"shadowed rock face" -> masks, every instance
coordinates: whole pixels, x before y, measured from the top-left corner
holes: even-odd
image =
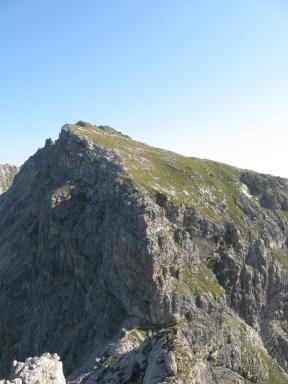
[[[61,355],[68,380],[72,383],[133,383],[138,384],[179,383],[288,383],[287,368],[287,303],[288,255],[287,251],[288,223],[285,203],[287,180],[243,171],[220,163],[188,158],[138,143],[108,127],[99,127],[82,122],[64,126],[57,142],[47,140],[46,145],[24,164],[10,189],[0,197],[0,367],[2,375],[7,377],[11,362],[50,351]],[[267,203],[267,195],[271,196],[278,204]]]
[[[0,195],[6,191],[11,185],[13,181],[16,174],[17,174],[19,170],[20,169],[15,166],[14,166],[6,164],[4,165],[0,165]]]
[[[281,209],[288,212],[288,180],[279,177],[275,177],[268,175],[259,174],[252,172],[243,172],[241,176],[241,181],[246,184],[249,189],[253,195],[258,196],[261,205],[265,208],[273,210],[279,210]]]

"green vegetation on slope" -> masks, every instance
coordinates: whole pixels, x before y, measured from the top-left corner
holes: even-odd
[[[207,267],[205,263],[203,263],[198,266],[198,272],[192,273],[188,267],[183,269],[181,275],[183,280],[177,284],[177,289],[178,293],[186,295],[194,295],[198,294],[203,295],[212,294],[215,299],[216,299],[224,295],[224,290],[218,282],[215,276],[211,270]]]
[[[68,125],[69,129],[78,135],[95,143],[117,151],[121,158],[127,171],[123,178],[130,179],[139,187],[150,193],[160,193],[169,201],[176,204],[184,204],[194,208],[205,217],[214,222],[221,222],[224,218],[229,218],[239,224],[243,223],[243,213],[234,202],[234,198],[239,194],[242,185],[239,181],[239,170],[231,166],[211,161],[185,157],[172,152],[152,147],[126,138],[117,134],[108,134],[94,126],[88,126]]]
[[[221,224],[225,221],[233,222],[237,228],[249,235],[255,236],[259,231],[263,231],[263,227],[255,220],[248,219],[243,210],[236,204],[236,200],[248,201],[248,206],[252,201],[256,216],[269,219],[269,213],[257,202],[257,198],[250,196],[246,187],[240,180],[241,171],[234,167],[214,161],[186,157],[169,151],[149,146],[132,140],[120,134],[110,127],[98,127],[86,123],[81,125],[66,125],[69,130],[79,136],[101,146],[116,152],[124,165],[125,173],[118,176],[123,179],[131,181],[141,191],[149,194],[154,198],[159,195],[161,201],[179,205],[181,204],[194,209],[201,216],[216,224]],[[281,212],[282,218],[286,219],[285,212]]]
[[[243,374],[246,378],[248,383],[271,384],[288,384],[288,376],[282,372],[276,363],[264,350],[257,346],[250,340],[249,335],[246,334],[244,329],[242,327],[241,332],[241,336],[240,340],[241,344],[241,365],[244,370]]]
[[[287,271],[288,271],[288,256],[286,252],[282,249],[278,248],[279,249],[275,249],[271,250],[271,252],[272,256],[276,258],[279,264]]]

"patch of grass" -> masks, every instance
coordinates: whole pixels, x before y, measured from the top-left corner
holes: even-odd
[[[276,258],[280,265],[287,271],[288,271],[288,256],[286,252],[282,249],[278,248],[280,249],[275,249],[271,250],[271,252],[272,256]]]
[[[166,341],[172,340],[176,335],[178,330],[182,330],[185,326],[186,322],[187,321],[183,318],[178,321],[178,322],[167,324],[150,324],[145,327],[145,326],[133,329],[128,332],[129,336],[131,336],[141,343],[143,342],[154,334],[160,332],[165,332],[165,333],[164,337]]]
[[[163,343],[168,343],[170,341],[174,339],[177,333],[177,328],[175,327],[170,327],[172,328],[168,328],[165,333],[163,337],[162,336],[162,340],[165,342]]]
[[[183,346],[177,345],[174,350],[175,355],[177,363],[178,370],[177,377],[183,384],[190,384],[192,379],[192,370],[193,366],[195,363],[191,357],[189,350]]]
[[[109,356],[104,363],[104,366],[107,367],[108,367],[114,364],[118,359],[116,356]]]
[[[129,336],[132,336],[134,338],[140,343],[144,342],[145,340],[148,336],[147,337],[147,332],[146,332],[142,330],[136,329],[132,329],[134,330],[129,331]]]
[[[275,384],[273,383],[282,384],[288,384],[288,376],[280,370],[278,366],[274,360],[263,351],[260,352],[260,353],[262,361],[264,362],[268,370],[269,379],[263,384]]]
[[[209,292],[216,299],[224,295],[224,290],[218,282],[213,272],[209,269],[205,263],[201,263],[198,267],[198,271],[194,274],[187,266],[183,268],[181,276],[182,280],[177,285],[177,289],[178,293],[185,295],[198,294],[207,295]]]
[[[249,380],[246,376],[246,383],[272,384],[276,383],[279,384],[288,384],[288,376],[284,373],[280,369],[277,364],[265,351],[256,345],[252,343],[248,336],[242,328],[240,340],[241,344],[241,359],[242,371],[244,368],[244,376],[250,374]]]
[[[241,345],[241,372],[244,377],[248,380],[253,383],[260,382],[264,384],[265,377],[267,373],[265,365],[263,365],[260,353],[258,348],[250,341],[246,335],[244,330],[241,330],[241,335],[240,339]]]

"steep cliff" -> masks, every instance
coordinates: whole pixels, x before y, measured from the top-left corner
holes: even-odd
[[[64,126],[57,142],[47,140],[46,145],[24,164],[10,189],[0,197],[0,366],[2,375],[6,375],[12,361],[49,352],[59,354],[64,364],[65,373],[71,383],[129,383],[133,384],[174,383],[214,384],[219,383],[287,383],[288,329],[287,323],[288,307],[288,180],[241,170],[221,163],[185,157],[136,142],[109,127],[97,127],[81,121],[75,125]]]
[[[0,195],[6,191],[11,185],[13,181],[15,176],[19,170],[20,169],[15,166],[9,165],[10,164],[6,164],[4,165],[0,165]]]

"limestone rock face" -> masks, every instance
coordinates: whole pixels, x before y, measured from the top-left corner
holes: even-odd
[[[260,175],[254,172],[243,172],[241,176],[241,181],[247,185],[250,190],[252,194],[258,196],[260,200],[260,204],[265,208],[274,210],[281,209],[288,212],[288,180],[279,177],[275,177],[268,175]]]
[[[0,198],[0,369],[1,377],[9,377],[9,368],[14,359],[23,361],[29,356],[42,356],[43,364],[57,370],[57,380],[64,380],[60,373],[60,362],[45,352],[54,350],[61,357],[68,382],[72,384],[149,384],[169,384],[288,383],[288,304],[288,221],[286,205],[287,180],[240,170],[225,164],[185,157],[136,142],[109,127],[97,126],[81,121],[74,125],[64,125],[56,143],[50,140],[22,166],[12,186]],[[28,359],[22,374],[33,380],[34,359]],[[14,370],[10,380],[20,384],[23,377]],[[44,369],[38,368],[39,383],[48,379]]]
[[[36,384],[40,383],[51,384],[66,384],[63,372],[62,364],[59,360],[59,356],[55,354],[53,356],[47,353],[39,357],[29,358],[24,361],[26,362],[19,362],[15,361],[13,362],[11,376],[9,380],[0,380],[0,384]]]
[[[16,174],[17,174],[19,170],[20,169],[15,166],[14,166],[6,164],[4,165],[0,165],[0,194],[4,193],[11,185],[13,181]]]

